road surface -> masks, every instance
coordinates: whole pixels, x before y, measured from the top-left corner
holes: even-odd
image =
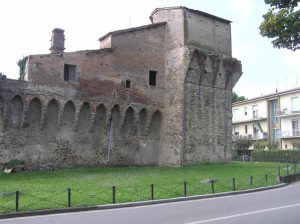
[[[232,224],[239,223],[248,224],[265,223],[280,224],[284,223],[293,224],[300,224],[300,183],[296,183],[283,188],[253,193],[199,200],[170,203],[137,207],[113,209],[71,213],[40,216],[8,219],[0,220],[0,224],[15,224],[19,223],[26,224],[96,224],[103,224],[107,223],[112,224],[122,224],[126,223],[133,224],[163,224],[167,223],[172,224],[199,224],[203,223],[214,224]]]

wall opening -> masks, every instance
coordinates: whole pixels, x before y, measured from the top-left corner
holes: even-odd
[[[64,64],[64,81],[76,81],[76,65]]]
[[[134,111],[132,107],[129,107],[126,111],[123,125],[121,129],[121,133],[123,136],[127,136],[130,135],[131,132],[133,127],[134,119]]]
[[[46,134],[51,135],[49,136],[53,136],[56,134],[56,130],[57,126],[58,116],[59,106],[56,100],[54,99],[50,101],[47,107],[47,110],[45,120],[45,128]]]
[[[29,128],[39,127],[40,124],[41,114],[42,105],[39,99],[38,98],[34,98],[30,103],[27,112],[27,122],[29,126]]]
[[[147,118],[147,112],[145,108],[143,108],[139,113],[139,122],[138,131],[139,135],[144,135],[145,133],[146,124]]]
[[[96,108],[95,122],[94,125],[94,132],[98,134],[98,135],[104,133],[106,122],[106,109],[104,105],[102,104]]]
[[[149,73],[149,85],[153,86],[157,86],[156,85],[157,71],[150,70]]]
[[[160,139],[162,130],[163,122],[163,117],[161,112],[160,111],[156,111],[152,116],[151,122],[149,130],[150,137],[153,139],[158,140]]]
[[[70,136],[73,132],[74,122],[75,115],[75,111],[76,109],[74,104],[72,101],[68,101],[65,105],[62,117],[61,130],[63,138],[64,137]]]
[[[77,130],[82,133],[87,133],[85,132],[89,131],[90,125],[90,107],[88,103],[86,102],[82,105],[78,119],[78,128]]]
[[[5,105],[3,100],[0,96],[0,127],[2,128],[3,127],[4,119],[4,111]]]
[[[125,84],[125,88],[128,89],[132,88],[131,87],[131,80],[126,80]]]
[[[20,127],[22,121],[23,107],[23,102],[20,96],[18,95],[11,100],[9,104],[10,110],[10,125],[13,127]]]

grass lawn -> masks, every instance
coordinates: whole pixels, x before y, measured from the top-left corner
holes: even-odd
[[[240,190],[258,187],[278,184],[276,178],[278,174],[278,165],[284,168],[285,164],[271,163],[253,163],[231,162],[233,163],[209,164],[197,165],[181,167],[137,167],[115,168],[69,168],[63,169],[53,172],[46,172],[36,171],[28,173],[4,174],[0,173],[0,213],[15,211],[15,194],[10,195],[2,192],[13,192],[20,191],[19,200],[19,211],[42,209],[59,208],[68,206],[68,188],[71,189],[71,207],[105,204],[112,204],[112,186],[116,186],[115,195],[115,203],[121,203],[135,201],[151,200],[151,184],[154,184],[153,189],[154,199],[180,197],[184,196],[184,182],[186,182],[186,196],[198,195],[211,193],[211,185],[199,182],[206,179],[219,179],[214,185],[215,193],[228,191],[232,191],[232,178],[235,178],[235,186],[236,190]],[[283,176],[287,172],[282,169],[281,170]],[[250,176],[252,176],[252,187],[250,184]],[[268,175],[267,184],[264,175]]]

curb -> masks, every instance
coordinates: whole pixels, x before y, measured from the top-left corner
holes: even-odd
[[[135,202],[116,204],[103,205],[93,206],[80,207],[68,208],[53,209],[22,212],[6,213],[0,215],[0,219],[4,219],[21,217],[34,216],[65,213],[78,212],[96,210],[103,210],[119,208],[124,208],[141,206],[150,205],[160,204],[174,202],[188,201],[192,200],[212,198],[227,196],[251,193],[268,190],[279,188],[289,185],[283,182],[282,184],[266,187],[237,191],[228,192],[211,194],[194,196],[174,198],[149,201]]]

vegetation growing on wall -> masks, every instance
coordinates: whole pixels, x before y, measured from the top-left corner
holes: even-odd
[[[6,80],[6,75],[5,75],[1,73],[0,74],[0,85],[5,78]]]
[[[24,57],[18,61],[17,64],[19,67],[19,80],[24,80],[25,74],[25,67],[27,59],[27,57]]]

